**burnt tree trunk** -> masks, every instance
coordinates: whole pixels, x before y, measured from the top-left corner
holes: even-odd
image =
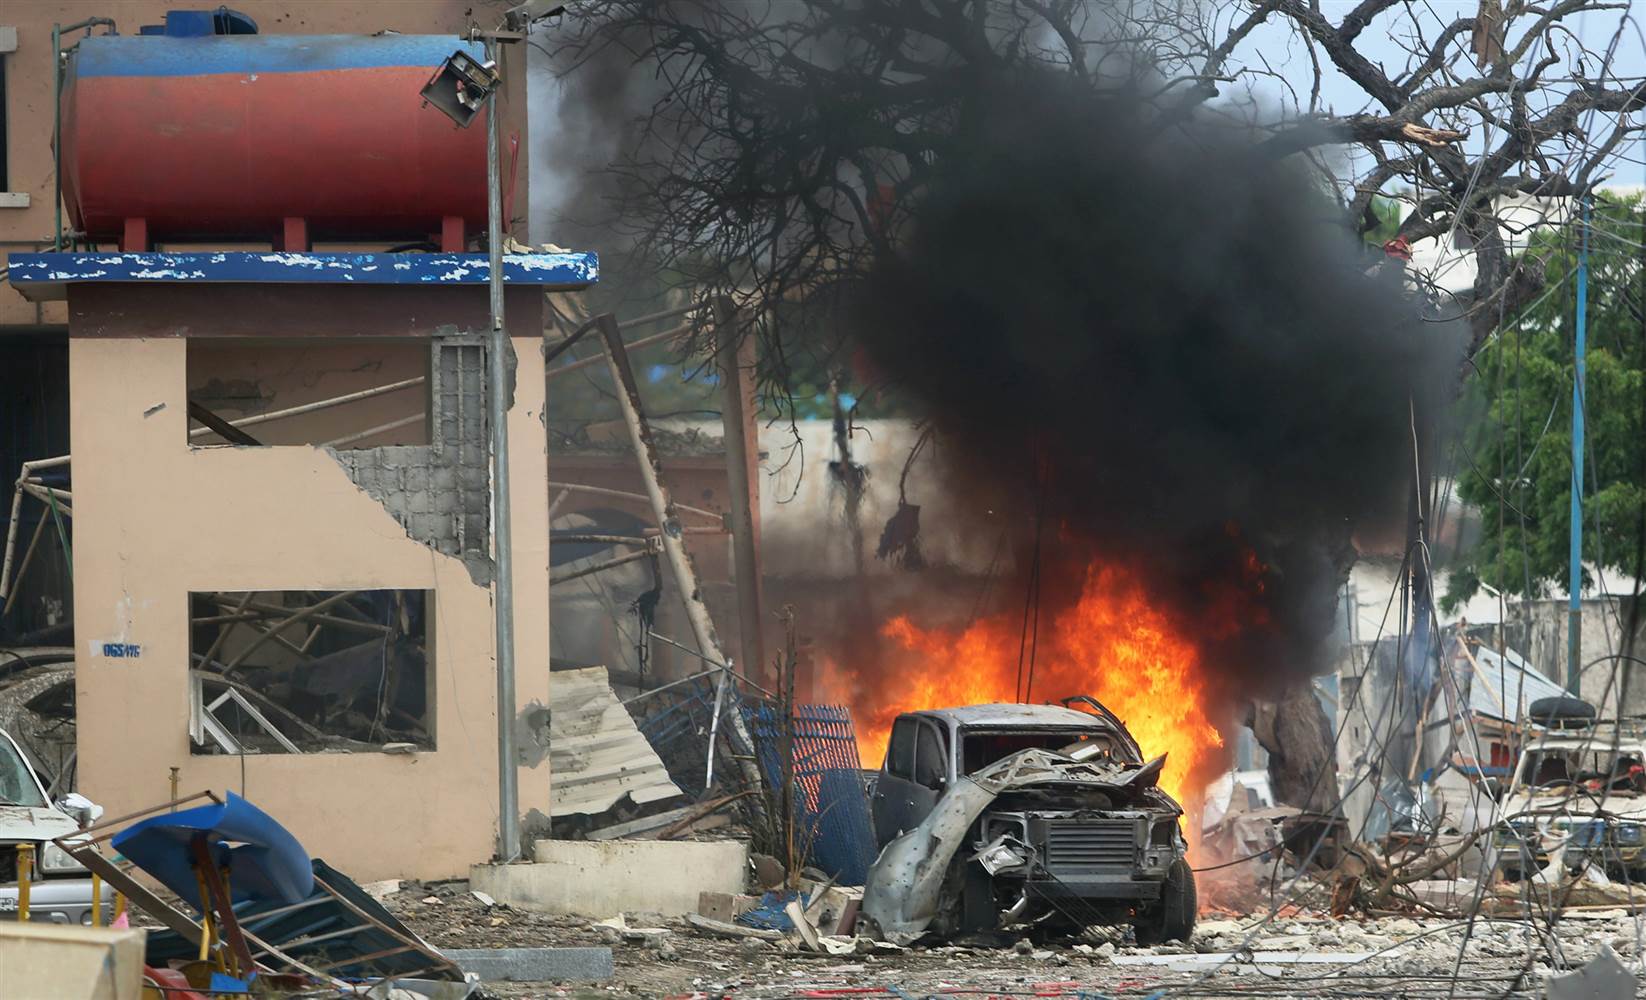
[[[1340,803],[1336,777],[1336,761],[1331,728],[1311,684],[1294,691],[1278,702],[1254,704],[1248,722],[1258,742],[1269,754],[1268,768],[1276,803],[1293,806],[1308,813],[1332,816],[1338,815]]]

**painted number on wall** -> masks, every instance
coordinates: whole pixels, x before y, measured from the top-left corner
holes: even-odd
[[[116,658],[138,658],[141,654],[141,645],[133,643],[110,642],[102,644],[101,649],[103,657]]]

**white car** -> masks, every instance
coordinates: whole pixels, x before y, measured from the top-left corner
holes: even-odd
[[[1558,855],[1567,869],[1592,864],[1612,876],[1638,882],[1646,878],[1646,729],[1637,722],[1598,722],[1584,728],[1544,729],[1528,739],[1503,802],[1504,820],[1497,833],[1500,861],[1506,877],[1519,878],[1532,874]]]
[[[30,921],[82,924],[92,924],[92,884],[85,867],[51,841],[80,829],[101,815],[101,809],[78,795],[70,795],[54,804],[48,797],[46,789],[12,737],[0,729],[0,919],[17,919],[20,844],[33,844],[32,870],[27,873],[30,883]],[[114,893],[105,884],[100,893],[106,919],[110,914]]]

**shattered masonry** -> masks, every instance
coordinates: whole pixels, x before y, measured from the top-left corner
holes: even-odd
[[[390,446],[348,450],[329,449],[357,485],[377,501],[404,527],[410,537],[443,553],[461,558],[476,585],[489,586],[494,571],[489,542],[489,506],[488,433],[485,418],[485,349],[482,337],[451,332],[434,337],[430,351],[430,444]]]

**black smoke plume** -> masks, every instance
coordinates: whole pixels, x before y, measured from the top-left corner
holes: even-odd
[[[978,525],[919,523],[920,484],[882,538],[882,549],[907,556],[922,532],[995,531],[1002,515],[1013,525],[1015,579],[993,586],[990,612],[1023,607],[1026,592],[1051,611],[1074,598],[1092,560],[1125,562],[1196,636],[1232,716],[1246,698],[1281,695],[1323,667],[1338,587],[1353,557],[1353,537],[1399,527],[1412,468],[1413,416],[1437,413],[1457,370],[1460,332],[1425,319],[1396,267],[1360,241],[1316,168],[1264,146],[1274,131],[1183,100],[1144,61],[1125,54],[1113,87],[1039,59],[1002,25],[1031,5],[1000,3],[729,5],[622,1],[584,8],[567,53],[584,78],[578,136],[609,130],[623,152],[567,200],[614,208],[601,249],[635,250],[630,268],[740,295],[784,326],[765,329],[767,365],[816,349],[836,366],[839,340],[853,341],[899,398],[932,422],[948,488],[973,501]],[[862,676],[872,675],[879,617],[908,609],[863,581],[860,620],[799,618]],[[985,46],[978,24],[995,24],[1000,44]],[[767,573],[782,573],[784,553],[767,551]]]
[[[1412,412],[1429,413],[1456,371],[1459,341],[1453,329],[1423,320],[1394,267],[1364,248],[1305,164],[1266,157],[1258,130],[1192,117],[1165,125],[1154,106],[1124,95],[1097,96],[1060,73],[1032,73],[978,105],[964,154],[947,157],[912,203],[911,216],[851,298],[851,329],[873,363],[941,431],[951,483],[1018,522],[1019,566],[1033,567],[1034,536],[1041,537],[1040,600],[1053,605],[1078,596],[1080,573],[1090,559],[1120,560],[1145,577],[1201,641],[1226,700],[1274,696],[1322,668],[1337,592],[1352,557],[1352,535],[1400,523],[1412,467]]]

